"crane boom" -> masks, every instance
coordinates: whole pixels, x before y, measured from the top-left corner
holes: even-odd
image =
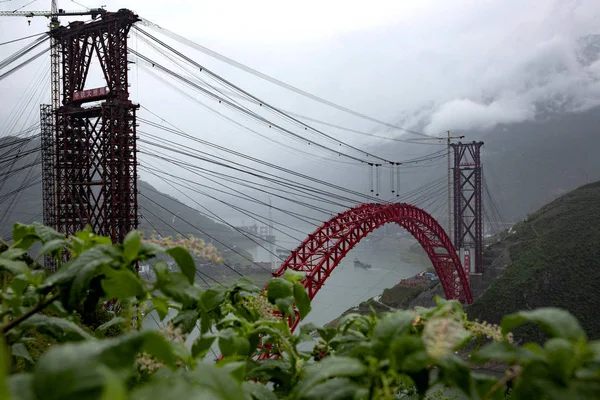
[[[95,8],[90,10],[82,11],[67,11],[60,9],[55,12],[51,11],[0,11],[0,16],[11,16],[30,17],[34,17],[39,16],[51,18],[51,17],[72,16],[76,16],[91,15],[93,19],[97,16],[106,13],[106,10],[101,8]]]
[[[56,0],[51,0],[51,11],[0,11],[0,17],[5,16],[11,16],[31,18],[34,17],[46,17],[51,19],[50,26],[51,31],[60,26],[58,17],[79,16],[90,15],[94,20],[100,15],[104,15],[107,11],[102,8],[95,8],[83,11],[67,11],[57,8]],[[51,36],[51,93],[52,110],[56,110],[59,105],[60,90],[59,83],[59,56],[55,38]]]

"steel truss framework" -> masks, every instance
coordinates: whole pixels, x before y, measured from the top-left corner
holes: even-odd
[[[51,30],[58,47],[62,63],[62,90],[61,105],[55,111],[53,144],[43,147],[44,157],[54,157],[54,172],[49,165],[44,165],[44,198],[52,199],[44,203],[44,215],[52,216],[49,222],[60,232],[70,235],[90,224],[94,232],[110,237],[115,242],[123,240],[127,232],[138,227],[137,185],[136,112],[138,106],[129,101],[128,84],[127,37],[131,26],[139,19],[131,11],[123,9],[115,13],[105,13],[101,19],[89,23],[77,22]],[[101,103],[83,108],[84,99],[74,100],[74,93],[84,89],[93,56],[97,57],[109,91]],[[53,190],[53,196],[47,193]]]
[[[42,187],[43,217],[44,224],[52,227],[56,227],[55,214],[56,209],[55,184],[55,167],[53,128],[53,118],[52,105],[42,104],[40,108],[41,143],[42,153]],[[54,259],[50,254],[44,257],[44,264],[47,269],[54,270],[56,265]]]
[[[482,187],[482,170],[480,152],[483,142],[451,144],[454,152],[454,166],[453,170],[454,180],[454,246],[458,249],[470,247],[474,247],[474,273],[483,273],[483,210]]]
[[[397,223],[411,233],[421,245],[428,255],[440,279],[446,298],[459,300],[465,303],[472,303],[472,298],[468,278],[468,271],[464,271],[449,237],[439,223],[428,213],[414,206],[407,204],[382,204],[372,203],[358,206],[340,214],[325,223],[308,237],[284,262],[274,275],[281,276],[288,269],[305,272],[306,275],[302,282],[312,300],[336,267],[351,249],[372,231],[388,223]],[[293,330],[300,320],[296,318],[294,322],[289,321]]]

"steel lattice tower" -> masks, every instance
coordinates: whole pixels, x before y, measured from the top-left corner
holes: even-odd
[[[453,171],[454,181],[453,186],[454,196],[454,246],[461,254],[462,262],[473,273],[483,273],[483,216],[482,181],[482,170],[480,152],[483,142],[461,143],[451,144],[454,154],[454,164]],[[475,264],[470,265],[473,259]]]
[[[122,241],[128,231],[138,228],[136,134],[136,111],[138,107],[129,100],[128,83],[127,38],[130,28],[139,18],[129,10],[122,9],[117,12],[103,14],[101,18],[88,23],[74,22],[66,26],[52,29],[51,34],[56,44],[62,65],[60,103],[54,112],[53,122],[47,118],[48,106],[42,106],[42,139],[44,222],[61,232],[70,235],[82,229],[89,223],[95,233],[110,237],[115,242]],[[85,90],[89,69],[94,56],[98,59],[107,87]],[[46,133],[52,125],[52,136]]]

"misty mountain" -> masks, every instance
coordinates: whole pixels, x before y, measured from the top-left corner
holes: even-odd
[[[19,139],[7,137],[0,140],[0,237],[8,238],[14,222],[28,223],[35,221],[42,222],[42,206],[41,163],[34,164],[40,159],[39,139],[31,139],[23,146],[8,143]],[[149,235],[153,232],[163,236],[175,236],[180,233],[186,235],[193,235],[213,244],[219,249],[224,249],[224,245],[231,247],[249,248],[250,241],[233,229],[183,204],[179,200],[160,191],[144,181],[138,180],[139,197],[140,230]],[[17,153],[20,157],[12,166],[10,161]]]
[[[522,78],[526,84],[521,93],[536,93],[529,104],[533,111],[530,118],[515,122],[503,123],[493,123],[489,126],[466,129],[453,129],[449,126],[453,135],[465,135],[463,142],[483,141],[482,158],[484,178],[505,220],[509,222],[518,220],[559,196],[584,184],[600,179],[600,158],[597,153],[600,148],[600,105],[590,106],[598,101],[589,88],[578,85],[588,81],[577,81],[575,77],[585,77],[592,84],[600,82],[600,75],[596,78],[591,72],[600,71],[600,35],[588,35],[578,39],[569,56],[559,57],[553,54],[538,58],[524,67],[526,78]],[[422,169],[403,179],[405,190],[409,190],[441,176],[446,173],[443,165],[436,169]],[[415,150],[415,145],[387,143],[379,146],[377,150],[406,155],[407,147],[424,155],[437,149],[424,146]],[[421,122],[421,128],[425,128],[433,119],[435,105],[431,105],[431,114]],[[491,108],[501,97],[491,95],[483,104]],[[556,83],[561,79],[577,84],[567,87]],[[545,65],[542,60],[553,60]],[[492,204],[483,204],[488,210]],[[474,109],[473,119],[478,120]],[[508,113],[509,109],[497,111]],[[408,117],[399,122],[406,122]]]

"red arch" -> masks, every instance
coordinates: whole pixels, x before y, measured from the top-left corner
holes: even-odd
[[[312,300],[334,269],[350,250],[363,238],[371,232],[387,223],[397,223],[406,229],[416,238],[428,255],[440,280],[447,299],[455,299],[468,303],[473,302],[468,280],[468,275],[462,267],[458,256],[446,232],[432,216],[423,210],[412,205],[399,203],[389,204],[370,203],[361,205],[337,215],[316,230],[295,250],[291,254],[273,275],[280,276],[288,269],[305,272],[306,275],[302,282]],[[295,328],[299,322],[297,318],[291,329]]]

